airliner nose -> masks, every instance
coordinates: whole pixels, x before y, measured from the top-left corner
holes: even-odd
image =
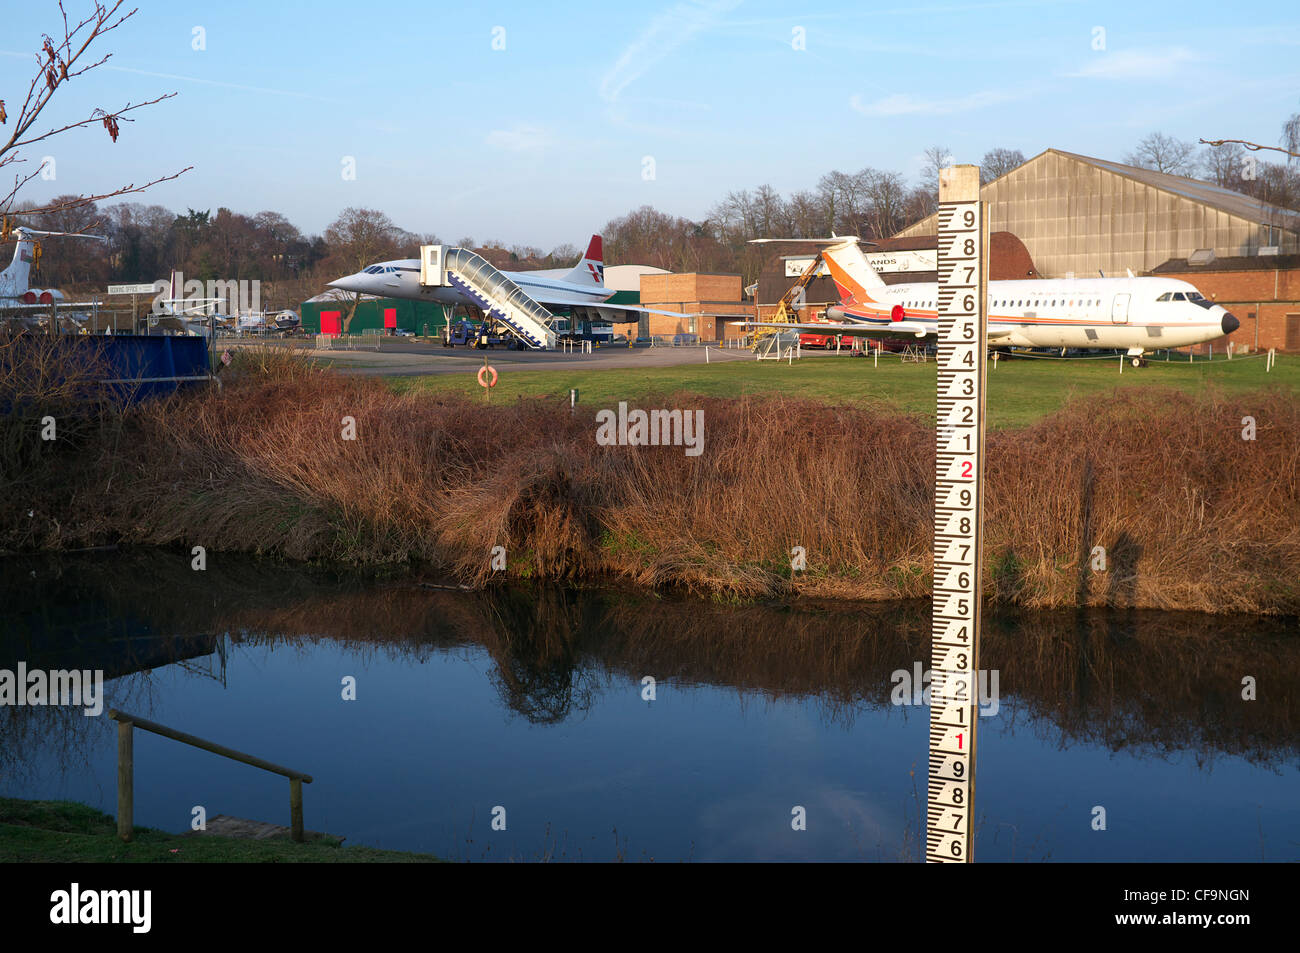
[[[1222,328],[1225,335],[1229,334],[1236,330],[1240,327],[1240,323],[1238,319],[1230,313],[1225,312],[1222,321]]]
[[[357,275],[350,275],[327,283],[327,287],[333,288],[346,291],[353,291],[357,290]]]

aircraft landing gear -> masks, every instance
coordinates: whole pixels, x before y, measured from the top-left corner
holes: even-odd
[[[1147,366],[1147,359],[1143,356],[1133,356],[1131,359],[1131,367],[1138,368]]]

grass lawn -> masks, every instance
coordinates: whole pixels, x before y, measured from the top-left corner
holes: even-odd
[[[254,840],[221,837],[171,834],[136,826],[134,842],[127,844],[117,839],[115,819],[87,805],[68,801],[32,801],[0,797],[0,862],[187,863],[268,862],[337,863],[438,862],[438,857],[362,847],[343,847],[333,840],[296,844],[285,838]]]
[[[870,358],[806,357],[790,365],[750,360],[705,365],[702,354],[698,364],[661,368],[578,371],[502,371],[491,398],[494,402],[522,397],[552,396],[567,401],[570,388],[579,388],[582,405],[611,407],[621,400],[634,401],[645,395],[683,392],[714,396],[777,393],[835,403],[875,405],[887,410],[934,415],[936,363],[904,364],[894,355],[882,355],[876,368]],[[1124,387],[1157,385],[1196,392],[1212,385],[1229,394],[1276,386],[1292,390],[1300,388],[1300,359],[1282,354],[1269,374],[1262,358],[1167,363],[1154,357],[1146,368],[1119,367],[1119,360],[1010,360],[989,367],[988,422],[995,428],[1022,427],[1057,409],[1073,397]],[[396,391],[434,392],[455,391],[482,398],[475,377],[477,367],[462,374],[387,378]]]

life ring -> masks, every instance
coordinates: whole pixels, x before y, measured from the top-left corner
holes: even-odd
[[[484,365],[478,372],[477,378],[480,386],[487,388],[495,387],[498,375],[495,369],[489,365]],[[485,382],[485,375],[489,378]]]

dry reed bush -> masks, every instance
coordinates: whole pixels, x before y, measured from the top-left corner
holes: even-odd
[[[106,450],[118,442],[121,426],[120,402],[130,397],[130,388],[108,391],[100,382],[114,376],[100,340],[30,331],[0,330],[0,549],[52,549],[78,545],[80,538],[72,498],[73,486],[93,482]]]
[[[890,567],[919,565],[929,547],[929,447],[933,437],[914,419],[888,419],[860,409],[828,407],[808,401],[768,397],[691,400],[665,399],[661,406],[699,407],[704,413],[704,453],[697,458],[686,457],[681,448],[598,448],[612,470],[611,507],[604,522],[610,535],[626,553],[615,570],[645,584],[679,583],[694,589],[747,597],[785,590],[790,584],[792,547],[805,547],[813,585],[856,572],[858,594],[867,597],[918,595],[905,571],[886,579]]]
[[[1191,609],[1214,612],[1253,611],[1263,607],[1292,613],[1300,609],[1297,563],[1300,558],[1300,401],[1280,390],[1227,398],[1214,393],[1200,399],[1176,392],[1125,390],[1076,402],[1026,430],[989,436],[985,558],[991,596],[1029,606],[1080,604]],[[1254,442],[1242,439],[1242,418],[1254,416],[1259,429]],[[1105,548],[1106,572],[1091,571],[1094,546]]]
[[[929,586],[934,433],[922,419],[779,397],[706,398],[675,395],[642,398],[634,406],[704,411],[704,453],[689,458],[682,447],[598,446],[593,407],[574,414],[558,400],[527,400],[489,405],[463,398],[394,394],[379,382],[315,370],[294,354],[239,355],[221,390],[154,403],[133,413],[133,439],[110,458],[112,491],[97,509],[115,537],[365,564],[437,563],[474,585],[502,578],[489,565],[493,546],[506,547],[507,576],[576,581],[611,575],[642,585],[678,587],[730,600],[790,595],[871,599],[925,596]],[[985,564],[986,591],[995,600],[1032,607],[1083,604],[1230,611],[1300,612],[1296,567],[1300,551],[1300,400],[1280,390],[1229,398],[1132,389],[1074,403],[1026,430],[989,434]],[[1094,574],[1089,565],[1093,546],[1105,547],[1108,571]],[[791,573],[791,549],[806,549],[808,572]],[[1241,417],[1258,420],[1258,440],[1241,440]],[[355,420],[356,440],[343,440],[344,417]]]
[[[103,389],[99,382],[109,376],[102,345],[95,340],[27,331],[15,333],[0,331],[0,465],[5,481],[23,482],[45,451],[53,451],[58,441],[41,440],[42,418],[54,417],[65,446],[75,446],[103,410]]]

